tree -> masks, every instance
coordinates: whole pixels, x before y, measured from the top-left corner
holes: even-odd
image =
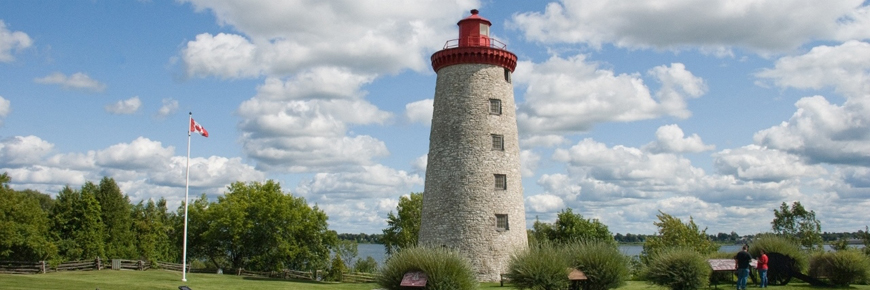
[[[176,246],[172,242],[170,235],[172,232],[172,225],[166,210],[166,200],[162,198],[156,203],[152,200],[148,200],[148,202],[140,201],[137,205],[133,207],[133,234],[135,237],[135,242],[136,252],[146,259],[152,261],[174,261],[178,251]]]
[[[131,217],[131,206],[128,198],[121,193],[120,189],[113,178],[103,177],[98,187],[94,187],[90,182],[81,190],[88,190],[93,192],[96,199],[100,205],[101,212],[100,216],[105,228],[104,235],[105,251],[108,258],[125,258],[130,259],[139,258],[136,251],[136,246],[134,243],[134,234],[131,230],[133,223]]]
[[[823,249],[823,241],[821,237],[821,223],[816,219],[814,211],[808,211],[801,205],[799,201],[795,201],[790,208],[785,202],[782,203],[779,210],[774,209],[774,213],[775,217],[771,223],[774,233],[796,240],[802,246],[808,249]]]
[[[659,221],[654,223],[658,228],[658,235],[654,236],[648,236],[643,245],[643,251],[640,258],[646,263],[650,263],[651,257],[667,249],[674,248],[686,248],[694,250],[704,256],[719,250],[719,246],[712,242],[706,233],[706,228],[702,230],[695,224],[691,216],[689,223],[684,224],[680,219],[659,211],[657,217]]]
[[[584,219],[582,215],[573,213],[572,208],[567,208],[558,213],[556,221],[552,224],[547,224],[536,220],[533,226],[533,236],[536,241],[548,240],[558,243],[565,244],[574,241],[594,241],[615,242],[614,238],[606,225],[595,219]]]
[[[349,266],[358,255],[358,245],[356,241],[342,240],[338,240],[336,244],[335,250],[336,254],[341,256],[342,260],[346,262]]]
[[[236,182],[228,186],[228,192],[206,208],[207,221],[198,219],[195,222],[208,222],[207,230],[203,233],[208,245],[215,247],[209,254],[224,258],[210,257],[212,261],[227,261],[232,268],[243,268],[258,271],[280,270],[285,268],[301,270],[322,269],[327,265],[330,251],[337,241],[337,233],[327,230],[327,215],[316,206],[310,207],[302,197],[296,197],[282,192],[279,184],[271,179],[264,183],[256,182],[245,183]]]
[[[397,214],[389,213],[387,221],[388,227],[383,230],[383,234],[382,241],[386,249],[387,256],[399,251],[404,248],[416,246],[417,244],[421,221],[422,199],[422,193],[411,193],[410,195],[401,197],[397,206]]]
[[[101,209],[91,190],[74,190],[67,186],[58,193],[51,215],[52,226],[51,231],[57,244],[60,260],[72,260],[93,259],[97,257],[105,257],[103,240],[104,234],[104,226],[100,217]],[[93,187],[92,183],[88,182],[82,188]]]
[[[40,202],[41,196],[48,196],[35,192],[18,192],[8,187],[8,182],[11,180],[5,172],[0,177],[0,260],[29,261],[43,260],[55,254],[57,250],[55,246],[49,239],[49,221],[47,212],[41,206]]]

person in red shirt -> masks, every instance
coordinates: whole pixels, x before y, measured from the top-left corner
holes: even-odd
[[[760,288],[766,288],[768,284],[768,279],[767,275],[768,269],[768,258],[764,250],[765,249],[760,249],[760,256],[757,260],[757,264],[756,267],[759,273],[760,279],[761,279]]]

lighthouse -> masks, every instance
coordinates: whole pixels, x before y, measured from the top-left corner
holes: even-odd
[[[423,197],[422,218],[418,241],[421,246],[444,247],[458,251],[470,259],[480,281],[497,281],[507,270],[511,254],[528,247],[521,180],[518,135],[515,104],[511,77],[517,63],[516,55],[506,50],[506,45],[490,37],[491,22],[479,15],[477,10],[471,10],[471,15],[459,21],[459,39],[447,41],[445,47],[431,56],[432,66],[437,75],[428,159]]]

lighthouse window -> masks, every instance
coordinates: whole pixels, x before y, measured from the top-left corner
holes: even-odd
[[[502,135],[492,134],[492,150],[496,150],[503,151],[504,149],[504,136]]]
[[[500,190],[506,190],[507,188],[506,175],[502,174],[496,174],[494,175],[495,179],[495,189]]]
[[[508,215],[506,214],[496,214],[496,229],[500,231],[502,231],[509,230]]]
[[[499,99],[490,99],[490,114],[499,115],[501,115],[502,111],[501,102]]]
[[[505,68],[504,69],[504,77],[507,83],[511,83],[511,71],[509,69]]]
[[[481,36],[489,36],[489,25],[488,25],[484,23],[480,23],[480,29],[479,31]]]

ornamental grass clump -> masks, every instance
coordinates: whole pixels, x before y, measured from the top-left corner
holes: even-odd
[[[651,257],[645,276],[649,282],[661,286],[674,290],[692,290],[702,288],[707,286],[710,275],[712,271],[704,256],[694,250],[682,248],[672,248],[657,253]]]
[[[393,290],[403,289],[400,285],[405,273],[419,271],[427,274],[427,285],[421,289],[432,290],[455,290],[478,289],[478,283],[471,265],[469,261],[457,252],[444,248],[413,247],[405,248],[391,256],[385,263],[376,279],[376,283],[384,289]]]
[[[548,242],[541,242],[532,245],[527,249],[512,256],[509,264],[508,277],[514,286],[519,289],[548,290],[565,289],[568,285],[568,269],[569,265],[562,251],[556,246]]]
[[[800,247],[794,240],[784,237],[771,234],[765,234],[756,237],[749,250],[750,255],[754,258],[760,256],[760,250],[763,249],[767,253],[779,253],[795,261],[794,270],[802,273],[806,271],[808,264],[807,254],[801,251]]]
[[[849,249],[840,251],[815,254],[811,258],[809,269],[809,275],[813,277],[822,278],[827,278],[834,286],[847,287],[851,284],[865,281],[869,278],[870,272],[870,259],[860,251],[856,249]]]
[[[603,290],[617,288],[624,285],[629,276],[629,258],[622,254],[619,249],[617,244],[609,242],[599,241],[590,241],[586,242],[576,242],[568,244],[565,249],[566,255],[570,266],[583,272],[588,279],[582,283],[583,290]]]

